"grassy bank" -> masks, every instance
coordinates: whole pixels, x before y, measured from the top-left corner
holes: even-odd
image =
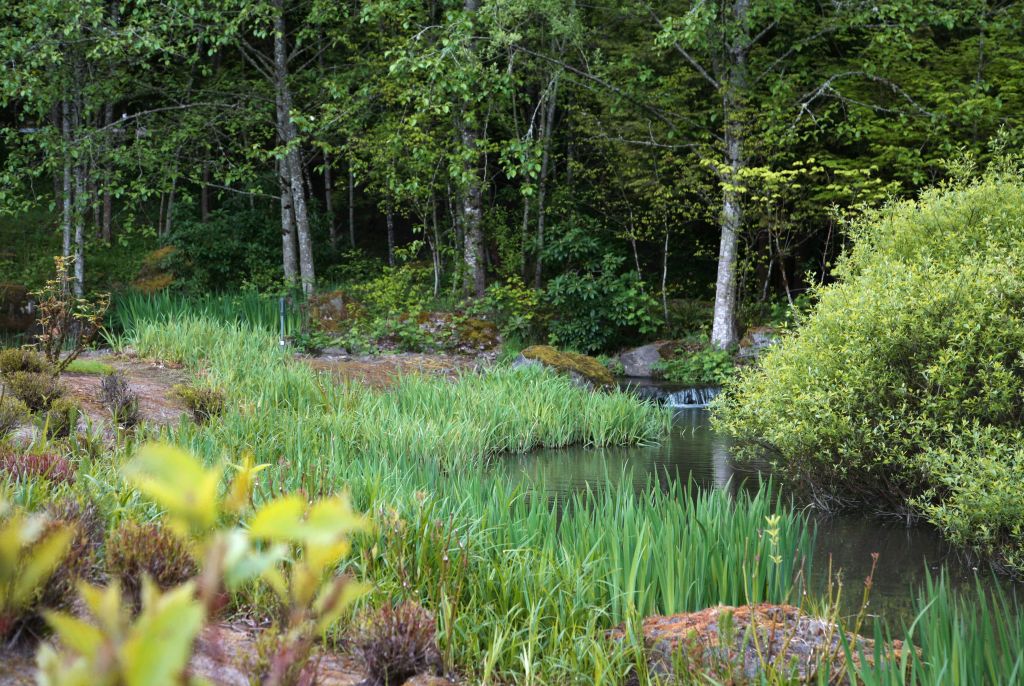
[[[227,415],[206,426],[183,424],[172,432],[172,439],[211,462],[250,449],[258,462],[271,463],[262,480],[262,496],[300,488],[314,495],[348,487],[358,508],[373,513],[380,525],[375,538],[361,540],[352,566],[376,585],[376,598],[415,598],[438,614],[443,648],[451,661],[479,677],[521,679],[524,673],[550,683],[590,683],[624,675],[630,661],[628,646],[607,644],[603,632],[626,619],[751,600],[784,601],[792,592],[803,553],[811,550],[811,530],[804,518],[783,509],[778,541],[761,535],[775,506],[767,491],[733,500],[724,493],[695,493],[680,485],[637,498],[629,486],[575,497],[554,507],[538,488],[524,490],[479,470],[481,458],[543,446],[628,444],[658,440],[668,426],[665,412],[620,393],[589,393],[539,369],[501,370],[461,378],[458,382],[408,377],[387,393],[337,383],[288,358],[267,334],[195,318],[173,323],[142,324],[127,340],[139,353],[184,362],[205,382],[226,388],[230,400]]]
[[[196,384],[225,390],[226,413],[202,426],[185,420],[161,434],[209,463],[240,462],[247,452],[264,465],[254,497],[258,505],[282,493],[299,491],[311,499],[347,490],[356,508],[371,515],[376,530],[356,535],[344,569],[374,584],[364,607],[411,599],[435,614],[440,648],[446,661],[471,683],[588,684],[656,683],[646,671],[637,622],[645,616],[756,602],[790,602],[845,622],[827,602],[802,595],[815,533],[807,517],[773,498],[769,487],[733,497],[722,491],[702,492],[679,483],[637,495],[627,478],[612,486],[551,502],[544,484],[513,483],[487,468],[487,461],[538,446],[620,445],[659,440],[668,426],[663,410],[618,393],[589,393],[537,368],[464,375],[456,380],[409,377],[384,392],[342,383],[291,358],[268,332],[196,316],[172,321],[138,322],[122,341],[144,355],[185,363]],[[1024,647],[1024,625],[1015,602],[1000,596],[956,596],[941,579],[921,591],[916,601],[917,620],[905,628],[875,623],[877,639],[902,638],[919,648],[894,660],[881,652],[858,668],[858,679],[869,684],[1014,683]],[[112,451],[88,432],[70,440],[65,448],[78,470],[74,482],[55,484],[40,479],[7,483],[18,504],[37,510],[69,493],[95,504],[109,529],[124,520],[158,520],[162,513],[120,478],[120,468],[147,435],[122,434]],[[231,611],[257,617],[269,615],[276,605],[264,584],[249,584],[234,596]],[[357,621],[349,615],[324,638],[344,638]],[[625,622],[625,641],[607,641],[606,631]],[[789,683],[781,676],[766,683]]]

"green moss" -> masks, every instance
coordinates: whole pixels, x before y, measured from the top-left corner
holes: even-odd
[[[535,345],[522,350],[523,357],[535,360],[560,371],[573,372],[585,378],[596,386],[605,387],[614,386],[614,380],[609,370],[596,359],[587,355],[566,351],[560,351],[550,345]]]
[[[500,342],[499,330],[495,323],[487,320],[476,318],[468,318],[458,323],[457,332],[460,343],[481,350],[489,350],[495,348]]]
[[[98,360],[86,359],[76,359],[71,362],[65,370],[65,372],[74,373],[100,375],[106,375],[114,373],[116,371],[114,367]]]

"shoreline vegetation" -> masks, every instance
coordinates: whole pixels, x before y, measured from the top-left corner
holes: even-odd
[[[58,483],[44,478],[13,482],[18,507],[36,511],[54,499],[73,498],[93,506],[111,528],[117,522],[168,522],[167,507],[158,507],[119,476],[142,442],[155,438],[180,446],[208,469],[222,464],[267,465],[252,475],[251,503],[255,509],[296,492],[315,502],[342,494],[372,523],[370,529],[351,533],[351,550],[338,569],[373,588],[319,638],[341,646],[377,607],[413,602],[435,618],[437,646],[447,671],[468,683],[683,683],[704,683],[708,674],[731,674],[741,683],[794,683],[795,667],[757,649],[756,626],[736,651],[710,654],[696,633],[683,642],[691,653],[667,675],[655,668],[652,638],[644,634],[642,619],[727,605],[789,604],[837,629],[832,650],[809,654],[800,669],[825,680],[838,672],[870,684],[943,684],[953,669],[965,675],[988,674],[988,684],[1019,672],[1024,623],[1016,601],[1000,592],[957,595],[938,577],[914,599],[916,620],[906,627],[873,621],[874,643],[864,646],[838,637],[865,629],[869,594],[857,618],[838,616],[837,585],[821,596],[806,586],[815,529],[806,514],[771,496],[769,487],[735,496],[676,483],[638,495],[625,485],[550,502],[541,484],[515,486],[488,473],[486,459],[540,445],[609,445],[656,441],[668,427],[664,410],[617,391],[590,393],[542,369],[501,369],[449,379],[405,377],[386,392],[338,382],[282,351],[271,333],[188,315],[175,321],[140,322],[119,341],[141,356],[184,364],[194,387],[216,389],[224,398],[224,410],[211,419],[119,434],[111,452],[90,441],[88,432],[63,444],[76,478]],[[278,605],[265,583],[249,582],[231,592],[227,616],[269,617]],[[734,660],[757,665],[754,675],[735,671]],[[892,651],[894,638],[915,649]],[[841,593],[861,593],[857,580]],[[624,640],[609,640],[616,626]]]

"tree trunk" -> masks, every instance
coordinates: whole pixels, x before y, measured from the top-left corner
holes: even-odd
[[[468,180],[462,194],[462,226],[464,237],[464,259],[466,266],[465,289],[480,298],[484,295],[486,287],[486,274],[484,250],[484,239],[481,221],[482,217],[482,196],[479,153],[478,148],[479,133],[469,120],[469,110],[468,103],[464,103],[459,121],[459,133],[465,157],[465,178]],[[464,9],[473,24],[479,4],[478,0],[464,0]],[[469,41],[470,51],[476,47],[471,37]]]
[[[542,129],[541,134],[543,142],[542,162],[538,184],[538,204],[536,256],[534,274],[534,288],[540,289],[542,285],[543,259],[545,220],[545,200],[550,156],[551,132],[553,128],[556,105],[558,85],[558,78],[557,74],[554,78],[546,109],[542,119]]]
[[[297,130],[290,116],[292,105],[292,96],[288,82],[288,67],[283,0],[273,0],[276,11],[274,31],[274,81],[279,139],[285,150],[284,158],[286,175],[290,185],[298,246],[299,267],[303,292],[308,296],[315,290],[315,273],[313,261],[313,251],[304,183],[302,159],[297,139]]]
[[[669,248],[669,240],[670,234],[668,222],[664,222],[664,236],[662,262],[661,291],[664,321],[669,322],[669,311],[667,301],[667,281]],[[635,249],[635,241],[634,243],[634,251]]]
[[[284,159],[279,159],[277,165],[281,199],[280,203],[284,277],[286,286],[290,289],[294,287],[298,281],[299,272],[297,259],[296,236],[291,194],[290,182],[287,177]]]
[[[71,257],[73,201],[72,194],[72,169],[70,149],[72,143],[70,103],[65,99],[61,105],[61,127],[63,142],[65,147],[63,165],[62,194],[62,253],[65,258]]]
[[[436,299],[439,295],[442,275],[441,270],[441,258],[440,254],[441,244],[441,236],[439,227],[436,195],[432,193],[432,218],[433,240],[430,244],[433,265],[434,279],[434,283],[433,294]]]
[[[349,160],[348,167],[348,228],[350,247],[355,248],[356,244],[355,239],[355,209],[354,205],[355,183],[354,173],[352,167],[351,160]]]
[[[200,192],[200,214],[202,223],[208,223],[210,212],[209,188],[210,174],[209,161],[204,161],[202,165],[202,182]]]
[[[75,165],[74,176],[74,210],[73,214],[74,232],[74,273],[73,290],[76,295],[80,297],[84,294],[84,279],[85,261],[84,250],[86,209],[85,204],[86,196],[86,170],[84,164]]]
[[[387,260],[388,266],[395,267],[395,260],[394,256],[395,242],[394,215],[392,202],[389,197],[386,206],[386,222],[387,244]]]
[[[746,61],[750,38],[745,33],[750,0],[733,0],[733,19],[739,31],[736,42],[728,47],[729,71],[723,95],[724,123],[725,161],[729,171],[723,182],[723,201],[720,246],[711,342],[716,348],[725,349],[734,346],[738,339],[736,328],[737,274],[738,244],[743,221],[742,189],[740,175],[745,166],[743,145],[744,137],[742,106],[743,91],[746,87]]]
[[[169,236],[172,230],[173,222],[173,212],[176,195],[176,190],[177,176],[175,170],[175,175],[172,179],[172,182],[167,201],[163,233],[164,236]]]
[[[325,150],[323,154],[324,170],[323,174],[324,180],[324,195],[325,209],[328,217],[329,233],[329,239],[332,250],[336,250],[338,236],[336,218],[333,205],[333,175],[331,165],[331,157]]]

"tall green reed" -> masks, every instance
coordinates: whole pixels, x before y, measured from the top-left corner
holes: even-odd
[[[352,570],[374,581],[378,596],[415,598],[437,613],[443,649],[451,662],[478,678],[555,683],[614,683],[641,661],[629,646],[606,641],[605,632],[616,624],[648,614],[694,610],[719,603],[787,600],[797,585],[802,560],[812,550],[813,530],[805,519],[772,500],[769,489],[733,498],[724,492],[703,492],[679,483],[637,496],[628,477],[611,487],[577,494],[553,503],[543,484],[515,484],[481,468],[486,458],[542,446],[625,444],[658,440],[670,421],[665,411],[620,393],[590,393],[540,369],[504,370],[464,375],[455,381],[409,377],[385,392],[339,383],[280,352],[269,334],[193,316],[170,322],[141,323],[130,334],[130,343],[142,354],[178,360],[228,391],[233,405],[225,416],[202,427],[184,423],[168,431],[168,437],[209,460],[233,459],[247,450],[268,467],[258,498],[297,488],[311,495],[348,487],[357,506],[373,515],[379,532],[358,540]],[[764,534],[774,513],[780,518],[775,541]]]
[[[239,323],[276,333],[280,331],[278,297],[250,292],[231,294],[213,294],[195,297],[191,297],[165,292],[159,292],[151,294],[130,291],[114,296],[108,316],[108,327],[116,332],[132,331],[145,322],[170,322],[186,317],[201,317],[219,322],[231,324]],[[290,336],[302,331],[302,318],[300,309],[290,304],[286,309],[285,334]]]

